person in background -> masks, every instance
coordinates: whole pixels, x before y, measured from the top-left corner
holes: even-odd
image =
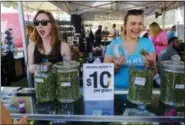
[[[28,24],[26,27],[26,34],[27,42],[30,42],[29,41],[29,39],[33,32],[34,28],[32,25]],[[28,44],[29,44],[29,43],[28,43]]]
[[[27,38],[29,38],[33,32],[34,28],[32,25],[28,24],[26,27],[26,34]]]
[[[30,38],[31,41],[32,39],[32,42],[29,42],[28,49],[28,71],[33,74],[34,74],[36,70],[35,69],[37,64],[39,64],[43,62],[47,62],[56,63],[62,61],[63,61],[64,58],[70,60],[71,58],[71,53],[69,45],[65,42],[60,41],[59,36],[58,29],[57,25],[53,16],[50,12],[42,10],[39,10],[36,14],[33,21],[35,27],[33,33],[33,34]]]
[[[176,36],[175,32],[176,34],[176,26],[172,26],[171,30],[168,32],[168,40]]]
[[[95,37],[93,33],[91,27],[90,30],[89,38],[90,44],[92,49],[92,46],[94,46],[94,41]]]
[[[102,35],[102,27],[103,26],[99,25],[97,31],[95,33],[95,45],[96,47],[101,45]]]
[[[147,29],[145,34],[142,36],[145,38],[149,38],[149,29]]]
[[[113,39],[111,43],[111,44],[108,45],[104,59],[104,63],[114,63],[115,72],[114,83],[115,89],[120,89],[120,88],[124,89],[128,89],[129,85],[129,65],[142,65],[142,68],[151,66],[154,68],[155,72],[157,72],[156,63],[156,56],[154,46],[151,40],[147,38],[138,37],[143,29],[144,24],[144,19],[143,10],[139,10],[135,9],[133,10],[129,10],[124,19],[124,27],[123,36],[118,37],[117,39]],[[123,52],[125,53],[118,57],[114,56],[114,47],[117,43],[118,44],[122,46],[122,51],[125,51]],[[143,48],[147,53],[149,53],[144,56],[141,55],[140,52]],[[121,50],[117,50],[120,52],[121,54]]]
[[[104,38],[107,39],[109,34],[108,27],[105,27],[104,31],[102,33]]]
[[[119,36],[119,33],[116,29],[116,24],[113,24],[112,27],[113,29],[111,35],[113,39],[114,39]]]
[[[158,56],[162,50],[163,50],[167,47],[168,43],[167,37],[167,33],[161,29],[159,25],[155,22],[154,22],[149,25],[150,33],[150,37],[155,47],[155,51],[158,59]]]
[[[91,30],[87,30],[85,34],[86,37],[89,37],[90,31]]]
[[[122,36],[123,34],[124,29],[123,26],[121,26],[119,34],[119,36]]]
[[[85,52],[85,48],[84,39],[86,37],[85,32],[85,30],[83,26],[81,27],[81,31],[79,39],[79,50],[81,53]]]
[[[13,32],[12,28],[9,28],[9,29],[5,31],[6,36],[5,39],[7,43],[8,47],[7,45],[7,51],[10,52],[14,52],[15,46],[13,39]]]
[[[171,57],[174,55],[178,55],[178,51],[176,49],[180,44],[180,43],[177,37],[173,37],[169,39],[168,42],[168,47],[162,51],[161,52],[158,57],[157,66],[158,66],[158,70],[159,76],[161,74],[161,70],[159,69],[161,69],[161,65],[160,64],[162,61],[171,60]]]
[[[1,124],[4,125],[14,125],[12,124],[21,125],[28,125],[28,120],[26,116],[25,116],[18,121],[16,121],[13,123],[12,119],[9,112],[8,111],[2,102],[1,103]]]

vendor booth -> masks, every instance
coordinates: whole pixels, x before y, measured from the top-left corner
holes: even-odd
[[[161,84],[156,85],[156,80],[153,73],[154,68],[146,68],[141,65],[128,66],[129,74],[128,87],[115,87],[115,68],[113,63],[103,63],[105,52],[113,40],[118,38],[108,34],[103,36],[99,46],[95,46],[95,40],[94,35],[99,25],[107,27],[111,33],[112,24],[117,23],[118,36],[122,36],[121,26],[123,25],[123,18],[128,10],[133,9],[143,9],[145,17],[145,28],[147,29],[149,24],[155,21],[159,23],[159,25],[165,29],[175,25],[177,26],[177,35],[184,43],[184,11],[184,2],[174,1],[159,2],[153,1],[144,2],[114,1],[107,2],[89,1],[80,2],[72,1],[66,1],[22,2],[16,2],[8,1],[2,3],[3,6],[17,9],[18,14],[13,14],[17,23],[13,28],[16,41],[16,45],[18,49],[16,49],[10,53],[6,51],[1,54],[1,82],[4,83],[1,87],[1,100],[10,113],[12,119],[19,119],[26,115],[28,119],[29,124],[39,125],[44,124],[56,125],[81,124],[90,124],[95,125],[99,124],[114,125],[164,125],[173,124],[184,125],[185,106],[184,89],[184,62],[180,57],[176,55],[170,60],[162,62],[162,73]],[[52,12],[55,17],[59,29],[60,39],[68,43],[70,47],[72,60],[65,58],[60,62],[54,64],[47,62],[36,65],[36,73],[33,75],[27,72],[28,54],[25,31],[25,24],[32,24],[33,16],[38,9],[43,9]],[[28,86],[26,87],[19,86],[15,87],[10,86],[12,79],[17,80],[23,77],[26,77]],[[114,46],[113,52],[113,56],[119,56],[121,46]],[[2,19],[1,22],[6,23],[6,15],[1,14]],[[139,52],[142,55],[147,54],[144,50]],[[155,15],[156,12],[161,13],[156,19]],[[89,34],[92,34],[92,42]],[[175,18],[178,14],[178,19]]]

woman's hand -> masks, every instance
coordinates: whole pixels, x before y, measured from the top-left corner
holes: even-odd
[[[156,66],[156,57],[154,55],[150,54],[145,54],[143,57],[144,62],[145,66],[145,67],[149,68],[148,67],[152,66],[154,69]]]
[[[121,56],[117,58],[113,58],[113,61],[115,65],[115,69],[118,70],[125,62],[125,58],[122,56]]]
[[[28,69],[28,71],[32,74],[34,74],[36,70],[36,65],[31,65]]]
[[[28,121],[27,116],[25,116],[18,121],[14,121],[14,124],[19,125],[28,125]]]

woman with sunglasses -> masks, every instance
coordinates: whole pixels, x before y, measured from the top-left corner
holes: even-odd
[[[118,38],[113,40],[109,46],[107,48],[104,60],[105,63],[114,63],[115,71],[115,75],[114,79],[115,89],[119,89],[122,88],[127,89],[129,85],[129,65],[141,65],[148,67],[148,66],[152,66],[156,69],[156,63],[155,61],[156,59],[154,46],[151,40],[147,38],[143,38],[139,37],[140,34],[143,28],[144,19],[143,10],[129,10],[124,19],[124,28],[123,35]],[[114,46],[117,44],[121,46],[118,52],[122,53],[122,55],[118,57],[114,55],[115,50]],[[144,56],[141,55],[140,52],[141,49],[144,49],[147,53],[149,53]]]
[[[31,41],[28,47],[28,63],[29,67],[28,69],[30,73],[35,73],[35,66],[40,63],[44,62],[48,62],[55,63],[63,60],[64,57],[68,59],[71,59],[71,53],[69,45],[67,43],[63,42],[60,41],[58,28],[54,18],[51,13],[43,10],[39,10],[35,16],[33,22],[35,27],[31,37],[30,38]]]

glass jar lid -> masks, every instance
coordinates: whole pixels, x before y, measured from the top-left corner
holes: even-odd
[[[55,64],[54,65],[55,68],[62,70],[67,70],[78,69],[80,65],[80,63],[76,61],[68,61],[68,63],[64,62],[59,62]]]
[[[36,71],[41,72],[45,72],[49,71],[52,67],[52,63],[48,62],[43,62],[43,63],[36,65]]]
[[[171,60],[167,61],[162,61],[161,63],[165,71],[174,72],[180,73],[184,73],[184,62],[182,62],[179,55],[175,55],[173,56],[172,56]]]

